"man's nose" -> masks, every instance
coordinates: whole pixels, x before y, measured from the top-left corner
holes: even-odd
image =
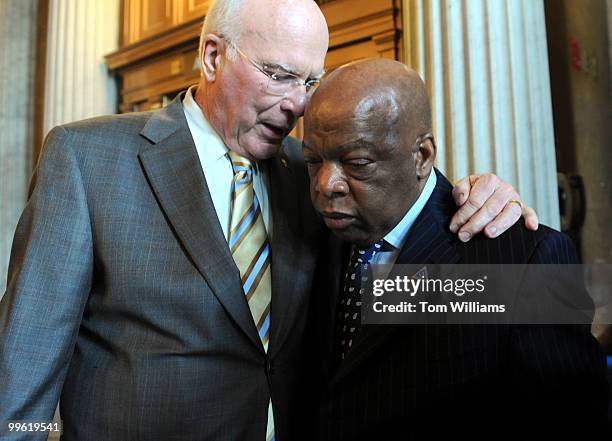
[[[289,92],[284,96],[281,102],[281,110],[291,112],[297,118],[301,117],[304,113],[308,98],[305,86],[296,86]]]
[[[316,190],[328,198],[333,198],[345,196],[349,193],[349,187],[340,165],[329,162],[323,162],[319,171],[316,182],[317,184]]]

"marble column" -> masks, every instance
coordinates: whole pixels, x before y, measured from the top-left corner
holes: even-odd
[[[119,41],[119,0],[49,0],[49,11],[45,95],[44,128],[45,134],[56,125],[99,115],[115,113],[117,105],[116,81],[108,74],[103,56],[117,50]]]
[[[49,8],[47,46],[47,56],[43,129],[45,134],[54,126],[94,116],[117,113],[117,96],[115,80],[108,74],[103,56],[118,49],[119,37],[120,7],[119,0],[49,0]],[[59,420],[59,414],[56,410],[55,421]],[[50,441],[56,439],[51,436]]]
[[[27,187],[32,165],[33,122],[35,64],[36,60],[36,46],[37,0],[0,0],[0,299],[4,293],[10,249],[16,225],[26,200]]]
[[[403,10],[406,47],[405,61],[420,73],[427,83],[433,104],[434,130],[438,144],[438,166],[453,180],[471,173],[492,171],[516,186],[525,201],[536,209],[543,223],[559,228],[559,215],[553,121],[543,0],[404,0]]]
[[[116,88],[114,79],[108,75],[103,57],[118,48],[120,0],[49,0],[43,130],[45,134],[56,125],[93,116],[116,112]],[[37,0],[0,0],[0,131],[2,138],[0,145],[0,295],[4,292],[11,243],[17,221],[25,203],[28,183],[31,174],[33,145],[33,95],[36,60]]]

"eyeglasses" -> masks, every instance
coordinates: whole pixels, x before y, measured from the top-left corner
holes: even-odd
[[[263,64],[259,64],[247,55],[236,45],[232,42],[228,40],[228,44],[232,46],[240,55],[252,64],[255,68],[268,77],[267,92],[273,95],[281,96],[285,96],[293,92],[295,88],[304,86],[308,98],[310,98],[320,83],[320,79],[313,78],[304,80],[296,75],[286,71],[282,67]]]

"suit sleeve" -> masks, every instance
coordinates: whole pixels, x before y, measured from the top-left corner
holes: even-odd
[[[9,420],[50,421],[53,415],[73,351],[83,311],[91,286],[93,260],[91,227],[85,191],[76,155],[70,143],[71,134],[61,127],[51,131],[46,140],[42,157],[32,180],[28,201],[17,227],[12,248],[7,281],[7,289],[0,303],[0,422],[4,427]],[[24,440],[38,439],[33,433],[23,433]],[[8,439],[19,439],[14,435]],[[42,433],[39,439],[46,439]]]
[[[511,342],[513,358],[511,362],[512,376],[510,391],[518,397],[517,401],[522,408],[517,413],[533,419],[539,432],[533,436],[578,436],[582,439],[595,439],[588,436],[602,434],[606,424],[609,388],[606,378],[606,361],[602,348],[590,332],[590,325],[570,324],[552,325],[516,325],[511,328]],[[545,235],[539,242],[530,260],[530,264],[578,264],[578,258],[569,237],[555,232]],[[549,285],[558,290],[568,286],[575,292],[571,295],[581,295],[583,304],[589,302],[588,294],[584,288],[576,288],[575,280],[570,269],[575,267],[568,267],[568,271],[558,271],[560,280],[550,281]],[[561,280],[565,272],[567,280]]]

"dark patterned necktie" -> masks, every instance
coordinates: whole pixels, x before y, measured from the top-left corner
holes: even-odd
[[[352,348],[354,340],[361,326],[361,309],[363,294],[363,290],[371,276],[371,267],[370,263],[378,251],[382,250],[384,240],[381,240],[365,248],[354,247],[344,278],[342,292],[339,305],[337,309],[336,330],[336,346],[335,350],[337,362],[341,362]]]

